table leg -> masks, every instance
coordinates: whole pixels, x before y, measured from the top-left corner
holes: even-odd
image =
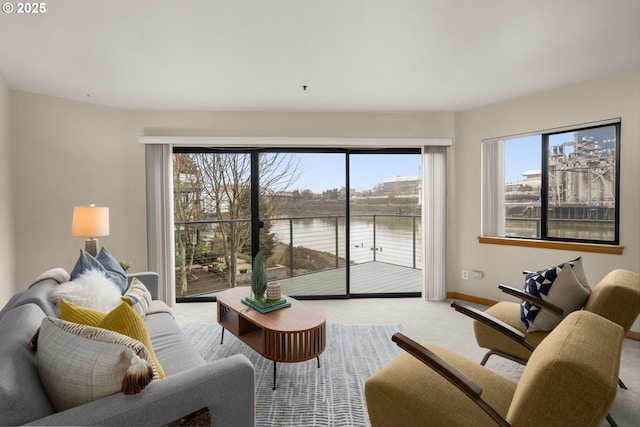
[[[319,356],[317,356],[317,367],[320,368],[320,363]]]
[[[224,327],[222,328],[221,339],[220,343],[222,346],[223,342],[225,329]]]
[[[276,388],[276,366],[277,364],[274,360],[273,365],[273,390],[277,389]]]

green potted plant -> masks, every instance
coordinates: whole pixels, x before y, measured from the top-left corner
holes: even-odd
[[[253,295],[255,299],[260,300],[264,299],[265,295],[266,287],[268,281],[267,274],[266,266],[263,254],[260,250],[256,255],[253,261],[253,266],[251,274],[251,288]]]

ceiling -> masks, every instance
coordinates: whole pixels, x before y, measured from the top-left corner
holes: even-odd
[[[12,0],[13,13],[0,13],[0,72],[13,89],[128,109],[159,110],[430,112],[456,112],[640,67],[640,0],[187,0],[56,0],[47,2],[44,14],[17,14]]]

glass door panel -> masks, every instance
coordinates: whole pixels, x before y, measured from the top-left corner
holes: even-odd
[[[176,295],[178,300],[214,297],[216,292],[236,286],[249,284],[251,265],[251,170],[250,154],[206,151],[195,153],[174,153],[174,204]]]
[[[421,194],[421,154],[367,154],[351,153],[349,159],[351,193],[349,201],[350,223],[350,294],[393,294],[420,293],[422,289]]]
[[[268,269],[269,281],[276,280],[281,283],[282,292],[287,295],[302,297],[338,295],[347,295],[346,278],[346,239],[345,214],[346,208],[345,153],[270,152],[260,154],[260,217],[264,224],[261,234],[261,249],[269,252]]]

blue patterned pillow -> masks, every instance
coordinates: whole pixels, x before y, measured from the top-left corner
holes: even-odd
[[[90,270],[96,270],[105,273],[107,277],[115,283],[123,295],[128,287],[128,283],[126,273],[122,268],[118,262],[104,246],[100,251],[96,257],[81,249],[81,254],[70,274],[71,281]]]
[[[591,290],[587,282],[582,265],[582,259],[579,257],[575,259],[550,268],[527,274],[525,280],[523,290],[528,293],[562,308],[565,316],[571,312],[580,309],[589,297]],[[528,332],[543,331],[551,331],[563,318],[526,301],[521,301],[521,321]]]

